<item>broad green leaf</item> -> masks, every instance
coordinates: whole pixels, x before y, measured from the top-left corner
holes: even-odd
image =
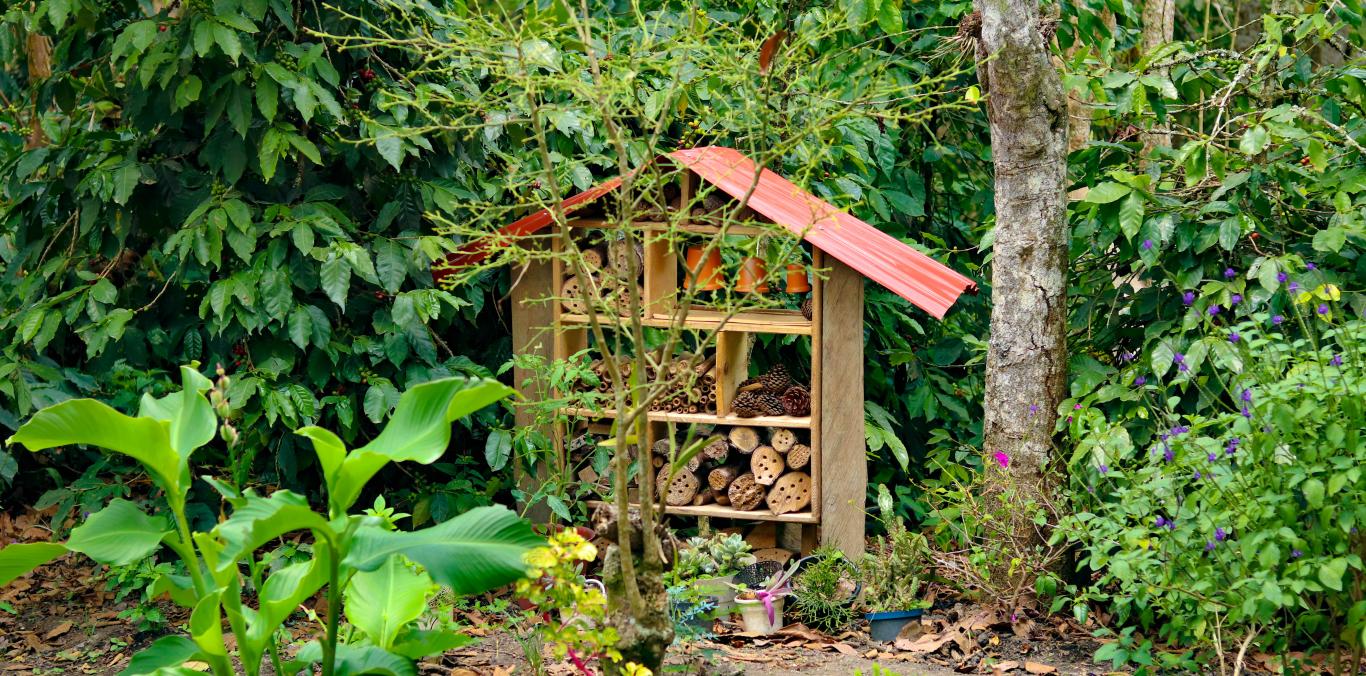
[[[1087,203],[1098,204],[1108,204],[1128,195],[1132,189],[1128,186],[1120,183],[1112,182],[1104,182],[1089,189],[1086,196],[1083,201]]]
[[[91,516],[82,524],[73,529],[67,544],[68,549],[82,553],[100,563],[108,565],[128,565],[148,557],[157,549],[163,537],[171,530],[165,518],[148,516],[132,502],[116,497],[107,507]]]
[[[191,637],[196,645],[207,655],[214,657],[226,657],[228,653],[223,634],[220,608],[222,591],[215,591],[204,596],[192,611],[189,624]]]
[[[327,583],[330,563],[330,548],[318,546],[314,550],[314,558],[309,561],[297,563],[285,567],[268,577],[262,586],[258,598],[259,609],[243,608],[247,629],[239,641],[240,659],[244,665],[258,666],[278,628],[298,608],[299,604],[309,598]]]
[[[344,310],[350,283],[351,268],[349,264],[333,251],[322,264],[320,278],[322,287],[328,298]]]
[[[268,123],[273,122],[278,109],[279,87],[276,81],[272,77],[257,77],[254,95],[257,106],[263,117]]]
[[[1138,192],[1130,192],[1120,206],[1119,218],[1121,228],[1127,239],[1132,240],[1142,228],[1145,210],[1145,200],[1142,194]]]
[[[403,158],[403,142],[401,138],[391,133],[376,139],[375,144],[376,149],[380,156],[388,162],[396,171],[401,170],[401,166]]]
[[[398,637],[408,624],[420,617],[426,608],[428,599],[438,588],[426,573],[415,570],[401,556],[391,556],[375,570],[358,572],[352,578],[345,591],[345,612],[350,623],[364,632],[372,644],[389,651]]]
[[[231,60],[235,65],[237,62],[242,50],[241,43],[236,31],[222,24],[214,23],[212,26],[212,32],[214,40],[223,51]]]
[[[187,576],[182,576],[163,574],[158,576],[148,590],[149,597],[155,599],[164,595],[179,606],[189,609],[193,608],[198,599],[194,592],[191,579]]]
[[[510,456],[512,445],[512,434],[507,430],[492,430],[489,434],[484,450],[486,462],[493,471],[500,471],[506,464]]]
[[[411,660],[374,646],[351,644],[337,644],[336,649],[336,656],[334,676],[416,676],[417,672]],[[299,669],[320,661],[322,657],[321,645],[315,640],[304,645],[297,654],[294,663]],[[285,665],[289,670],[292,665]]]
[[[203,654],[194,641],[184,636],[176,635],[168,635],[158,639],[149,646],[132,657],[125,669],[118,676],[151,676],[161,669],[179,666],[190,660],[202,659]]]
[[[368,480],[387,463],[409,461],[430,465],[444,454],[450,442],[451,423],[514,393],[512,389],[494,380],[453,377],[429,382],[412,387],[401,395],[392,417],[378,436],[366,446],[351,451],[339,465],[334,465],[340,443],[335,436],[311,427],[297,432],[313,440],[329,484],[329,502],[333,516],[346,513]]]
[[[215,437],[217,421],[211,405],[203,394],[213,387],[213,382],[190,366],[180,366],[182,390],[159,399],[152,397],[149,392],[144,394],[140,403],[139,416],[165,421],[170,425],[169,431],[171,446],[179,453],[183,467],[194,450],[208,443]]]
[[[213,532],[223,544],[222,559],[217,567],[220,571],[235,567],[237,561],[273,539],[290,532],[309,529],[330,540],[335,540],[335,533],[324,518],[312,510],[304,497],[287,490],[278,490],[268,498],[256,496],[247,496],[244,501],[233,513],[231,517],[214,528]]]
[[[168,423],[150,418],[131,418],[100,402],[89,399],[74,399],[40,410],[9,439],[9,443],[20,443],[33,451],[74,444],[88,445],[124,454],[140,462],[167,493],[177,495],[181,493],[180,457],[171,446]]]
[[[1245,132],[1239,143],[1239,148],[1244,154],[1251,155],[1257,155],[1267,148],[1270,142],[1270,135],[1267,127],[1259,124],[1251,127]]]
[[[432,630],[416,630],[405,632],[390,650],[395,653],[411,659],[420,659],[428,656],[441,654],[451,650],[469,645],[475,641],[473,637],[463,634],[437,629]]]
[[[901,0],[877,0],[879,3],[876,19],[880,28],[887,34],[896,34],[901,32],[904,28],[902,19]]]
[[[542,545],[545,541],[531,531],[530,524],[503,506],[487,506],[474,509],[433,527],[413,532],[389,532],[377,526],[362,526],[355,532],[346,563],[359,570],[376,571],[395,554],[401,554],[424,567],[431,578],[461,595],[476,594],[511,582],[525,575],[527,568],[521,557],[530,549]]]
[[[1322,507],[1324,503],[1325,491],[1325,486],[1322,481],[1315,479],[1307,479],[1301,486],[1306,501],[1309,507],[1314,509],[1318,509]]]
[[[1348,563],[1346,558],[1339,557],[1331,560],[1321,565],[1318,571],[1318,579],[1325,586],[1334,591],[1343,591],[1343,578],[1347,570]]]
[[[0,550],[0,586],[7,585],[15,579],[33,570],[38,567],[55,559],[68,551],[66,547],[59,543],[38,542],[30,543],[11,544]]]
[[[289,337],[293,343],[301,349],[306,349],[310,343],[313,329],[311,316],[303,306],[297,306],[291,311],[287,320]]]
[[[1336,253],[1342,249],[1346,242],[1347,231],[1340,226],[1332,226],[1322,229],[1315,233],[1312,242],[1313,247],[1316,251]]]

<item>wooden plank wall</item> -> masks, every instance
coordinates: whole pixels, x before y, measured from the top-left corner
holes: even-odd
[[[859,560],[864,550],[864,508],[867,478],[863,402],[863,277],[845,264],[826,255],[827,275],[821,295],[820,319],[822,334],[819,341],[821,386],[817,413],[820,417],[821,505],[820,543],[838,547],[853,560]]]
[[[541,355],[548,363],[554,359],[554,303],[548,300],[553,293],[553,265],[547,261],[534,261],[519,269],[511,269],[513,285],[510,292],[513,352]],[[549,397],[548,385],[533,370],[515,368],[513,386],[521,392],[527,401],[540,401]],[[514,479],[519,487],[527,493],[534,493],[549,475],[549,466],[545,463],[539,464],[535,475],[526,474],[521,463],[514,462]],[[515,410],[515,424],[521,427],[531,426],[535,421],[533,413],[522,405]],[[549,522],[550,512],[543,503],[533,508],[526,516],[534,523]],[[553,440],[554,430],[548,427],[542,432]]]

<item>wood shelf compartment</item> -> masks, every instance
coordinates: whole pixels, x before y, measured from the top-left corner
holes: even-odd
[[[747,418],[732,415],[724,416],[713,414],[672,413],[667,412],[647,412],[647,419],[656,422],[664,422],[708,424],[723,426],[773,427],[808,429],[812,426],[812,419],[808,417],[778,416],[763,416]],[[615,411],[606,409],[599,411],[581,408],[563,408],[558,412],[568,416],[589,419],[614,419],[618,416]]]
[[[766,508],[746,511],[713,504],[700,506],[666,506],[665,513],[669,515],[703,517],[756,521],[767,521],[806,524],[815,524],[819,522],[818,516],[809,511],[795,512],[776,515]],[[601,500],[591,500],[586,502],[591,509],[607,502]],[[630,507],[639,507],[638,503],[632,502]]]
[[[694,330],[801,335],[811,335],[813,323],[805,318],[797,310],[755,310],[732,313],[700,308],[689,309],[687,317],[681,328]],[[642,325],[655,328],[669,328],[675,326],[676,318],[668,314],[656,313],[642,318]],[[559,316],[564,324],[589,325],[590,317],[586,314],[564,312]],[[620,316],[597,314],[598,322],[604,325],[614,324],[623,320]]]

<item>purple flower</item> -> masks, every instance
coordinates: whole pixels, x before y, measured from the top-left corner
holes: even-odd
[[[1166,432],[1164,432],[1160,434],[1160,438],[1162,441],[1166,441],[1170,438],[1170,434]]]
[[[1247,406],[1243,406],[1240,412],[1242,416],[1248,419],[1252,419],[1252,412]]]
[[[1079,403],[1075,404],[1074,405],[1074,410],[1080,410],[1084,407]]]
[[[1104,474],[1108,473],[1109,469],[1107,465],[1103,464],[1098,467],[1100,474]]]
[[[1291,281],[1287,287],[1289,291],[1293,292],[1299,289],[1299,285],[1297,282]]]
[[[1194,478],[1195,480],[1199,480],[1203,477],[1200,471],[1196,470],[1194,473]]]
[[[1250,403],[1252,400],[1252,394],[1249,388],[1244,388],[1241,393],[1241,401]]]
[[[1183,301],[1186,306],[1192,305],[1195,299],[1195,294],[1191,291],[1186,291],[1183,295]]]
[[[1187,364],[1183,363],[1181,363],[1178,368],[1179,372],[1187,372],[1189,369]]]
[[[1302,550],[1296,548],[1292,549],[1291,556],[1295,559],[1302,558],[1303,554]]]
[[[1217,461],[1217,456],[1214,452],[1210,452],[1207,456],[1207,460],[1212,463]]]
[[[1220,313],[1221,309],[1218,305],[1211,305],[1208,309],[1208,313],[1211,317],[1216,316]]]
[[[1237,343],[1240,339],[1240,335],[1235,331],[1230,333],[1228,337],[1229,342],[1233,343]]]
[[[1121,361],[1126,363],[1131,361],[1137,356],[1135,352],[1130,351],[1126,351],[1121,353],[1120,357]]]
[[[1216,527],[1214,535],[1216,541],[1222,541],[1226,538],[1227,534],[1222,527]]]
[[[1288,280],[1288,275],[1284,272],[1279,272],[1276,277],[1278,282],[1283,283]]]
[[[1164,527],[1167,523],[1164,517],[1159,515],[1155,520],[1155,525],[1158,527]]]
[[[1271,320],[1274,325],[1279,325],[1284,322],[1284,317],[1278,314],[1273,316]]]
[[[1139,387],[1146,385],[1146,377],[1141,375],[1136,377],[1134,381],[1134,386]]]
[[[1327,304],[1321,303],[1317,309],[1318,314],[1322,315],[1326,315],[1329,311],[1329,307]]]
[[[1029,408],[1029,412],[1031,417],[1037,414],[1039,410],[1039,406],[1036,404],[1031,404]]]
[[[1224,271],[1224,277],[1227,279],[1232,279],[1236,277],[1237,273],[1231,266]]]
[[[1145,239],[1140,246],[1144,250],[1150,250],[1153,248],[1154,244],[1151,239]]]
[[[1311,262],[1307,262],[1306,265],[1307,270],[1311,271],[1316,270],[1317,267],[1315,263]]]
[[[1229,440],[1226,446],[1225,450],[1225,454],[1229,456],[1233,455],[1237,449],[1240,442],[1239,438],[1235,437]]]
[[[1180,425],[1172,427],[1171,431],[1173,436],[1185,433],[1190,431],[1190,427]]]
[[[1331,359],[1329,363],[1333,366],[1343,366],[1343,358],[1341,354],[1335,354]]]
[[[1174,519],[1170,519],[1167,523],[1167,527],[1169,531],[1174,531],[1176,526],[1175,525]]]
[[[1230,307],[1235,306],[1239,304],[1243,301],[1243,295],[1235,293],[1231,295],[1230,302]]]
[[[993,455],[994,460],[998,463],[1001,468],[1008,468],[1010,461],[1010,457],[1004,452],[1000,451],[996,451]]]
[[[1184,354],[1180,353],[1173,353],[1173,362],[1179,364],[1184,363],[1185,358]]]
[[[1166,462],[1172,462],[1174,459],[1174,453],[1171,448],[1167,448],[1164,452],[1163,457]]]
[[[1216,546],[1214,541],[1208,541],[1205,547],[1205,551],[1209,552],[1213,552]]]

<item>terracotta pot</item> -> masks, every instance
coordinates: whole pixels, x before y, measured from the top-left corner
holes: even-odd
[[[770,289],[765,279],[766,275],[766,265],[762,258],[755,257],[748,257],[742,263],[736,290],[743,293],[767,293]]]
[[[703,261],[703,255],[707,247],[698,245],[688,247],[686,254],[686,265],[690,285],[694,273],[698,278],[695,289],[699,291],[715,291],[723,286],[720,270],[721,264],[721,256],[718,248],[712,247]]]
[[[786,266],[786,292],[792,294],[811,292],[811,286],[804,266],[799,264],[790,264]]]

